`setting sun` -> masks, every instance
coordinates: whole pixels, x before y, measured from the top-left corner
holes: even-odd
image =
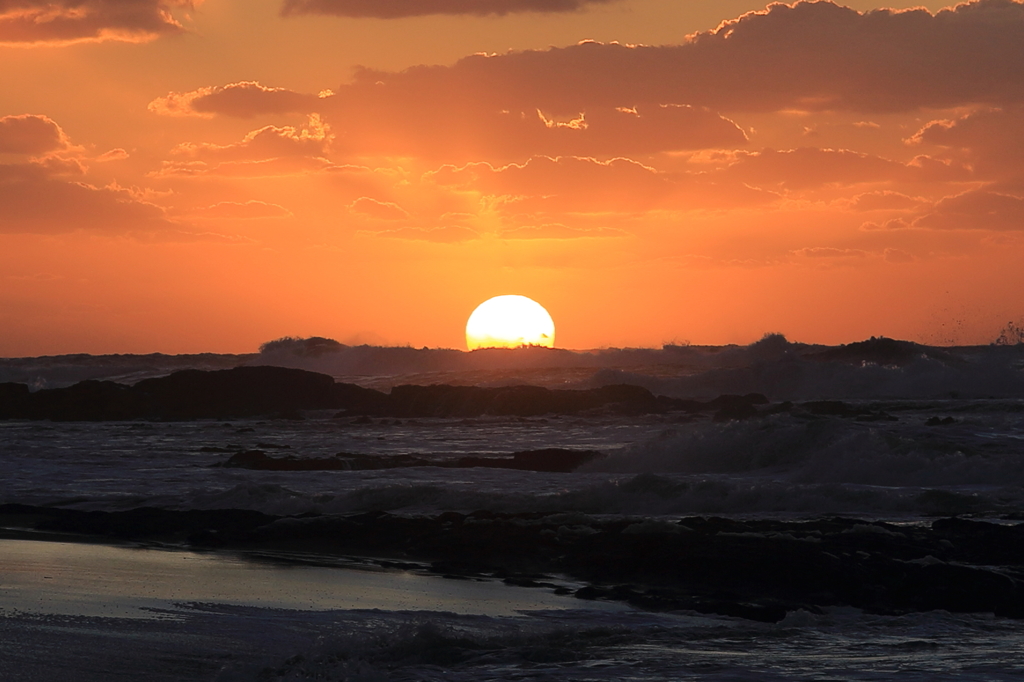
[[[527,297],[518,295],[502,295],[490,299],[479,305],[469,317],[466,327],[466,342],[469,350],[484,348],[515,348],[525,346],[541,346],[550,348],[554,346],[554,322],[543,306]]]

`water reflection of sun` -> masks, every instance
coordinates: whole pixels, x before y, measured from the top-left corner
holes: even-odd
[[[490,299],[479,305],[469,317],[466,327],[466,338],[468,350],[475,350],[481,348],[515,348],[525,346],[533,346],[554,347],[554,323],[548,312],[538,303],[527,297],[518,295],[502,295]]]

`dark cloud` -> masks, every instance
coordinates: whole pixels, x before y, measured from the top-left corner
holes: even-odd
[[[115,186],[100,188],[61,177],[42,164],[0,164],[0,233],[30,233],[51,234],[87,230],[109,233],[158,230],[174,226],[164,216],[163,209],[146,201],[135,191]]]
[[[171,93],[150,103],[149,110],[164,115],[210,116],[215,114],[244,118],[274,113],[319,112],[328,120],[337,121],[345,136],[345,147],[354,154],[414,154],[436,158],[469,160],[478,157],[521,158],[525,155],[638,155],[669,151],[738,146],[747,143],[746,135],[734,122],[706,108],[671,104],[651,104],[628,107],[594,107],[570,117],[549,115],[539,108],[523,111],[502,110],[473,99],[471,93],[462,93],[460,102],[425,96],[419,102],[409,98],[409,92],[377,98],[378,92],[360,93],[361,103],[326,92],[321,96],[306,95],[281,88],[269,88],[253,81],[180,93]]]
[[[360,69],[352,82],[315,96],[249,82],[171,94],[152,103],[152,110],[170,114],[248,116],[293,112],[318,112],[337,129],[338,143],[355,155],[411,155],[457,163],[485,158],[510,162],[534,155],[615,157],[694,149],[736,148],[745,144],[747,135],[728,117],[748,112],[840,110],[863,112],[894,112],[979,105],[1006,106],[1024,102],[1024,3],[1007,0],[978,0],[932,14],[922,9],[860,12],[828,2],[800,2],[794,5],[775,4],[669,46],[637,46],[589,41],[563,48],[466,57],[450,66],[418,66],[397,73]]]
[[[953,120],[932,121],[912,137],[908,142],[934,145],[950,149],[954,155],[975,167],[979,173],[986,178],[1003,180],[1021,178],[1024,171],[1024,106],[979,110]]]
[[[576,11],[591,5],[607,4],[616,0],[285,0],[281,10],[283,15],[315,14],[360,18],[374,18],[391,19],[407,17],[443,14],[448,15],[501,15],[526,12],[551,13]]]
[[[925,10],[876,10],[863,13],[828,2],[800,2],[794,5],[772,4],[766,11],[750,13],[673,46],[633,46],[587,42],[564,48],[466,57],[450,67],[416,67],[397,74],[367,70],[337,94],[346,101],[369,107],[410,105],[430,95],[456,109],[469,101],[485,103],[488,108],[514,112],[540,110],[564,115],[643,104],[689,104],[724,111],[827,110],[894,111],[952,107],[970,103],[1024,102],[1024,4],[1007,0],[980,0],[931,14]]]
[[[257,82],[244,81],[222,86],[206,87],[183,93],[170,93],[149,103],[149,110],[162,115],[181,116],[208,115],[219,114],[243,118],[250,118],[258,115],[313,112],[318,110],[320,104],[318,96],[297,93],[283,88],[266,87]]]
[[[66,149],[69,145],[68,139],[57,123],[45,116],[26,114],[0,117],[0,154],[37,155]]]
[[[932,211],[912,222],[914,227],[937,229],[1011,231],[1024,230],[1024,197],[981,189],[969,191],[955,196],[947,197],[938,202]]]
[[[193,7],[194,0],[0,0],[0,44],[68,44],[78,42],[94,42],[111,41],[142,42],[151,40],[161,35],[181,32],[184,28],[170,13],[171,8]]]
[[[846,150],[835,150],[811,148],[800,149],[779,151],[769,149],[754,153],[738,152],[736,161],[722,172],[726,177],[759,186],[777,186],[787,189],[800,190],[829,185],[851,185],[882,182],[937,182],[969,179],[969,170],[924,156],[918,157],[906,164],[867,154]]]

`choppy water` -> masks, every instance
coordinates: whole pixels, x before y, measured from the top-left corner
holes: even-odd
[[[673,375],[603,369],[588,382],[632,381],[666,394],[689,396],[760,390],[776,400],[842,399],[898,419],[873,421],[795,412],[721,423],[679,415],[601,419],[578,418],[380,421],[363,426],[322,413],[300,421],[141,423],[0,422],[0,501],[109,511],[145,506],[179,509],[254,509],[274,514],[341,513],[382,510],[405,514],[478,511],[574,513],[574,525],[586,525],[588,515],[636,515],[669,518],[695,514],[802,517],[840,514],[924,523],[934,515],[966,514],[1012,522],[1024,512],[1024,388],[1016,354],[1000,348],[945,362],[930,356],[897,366],[833,364],[786,356],[790,350],[752,347],[702,355],[682,349],[692,366]],[[796,611],[774,626],[724,617],[581,609],[569,596],[567,608],[457,614],[442,608],[347,608],[334,603],[305,610],[261,608],[212,598],[204,604],[166,600],[150,607],[170,618],[113,618],[13,609],[0,559],[0,678],[6,680],[107,679],[284,680],[1024,680],[1024,622],[985,616],[936,612],[894,617],[841,609],[818,615]],[[369,455],[417,454],[441,460],[472,454],[488,456],[544,447],[597,449],[608,456],[570,474],[426,467],[369,471],[275,472],[215,467],[235,452],[256,448],[273,455],[325,457],[341,452]],[[952,422],[929,426],[930,417]]]
[[[143,506],[177,508],[243,508],[284,515],[308,512],[338,513],[374,510],[414,513],[441,511],[572,511],[595,514],[861,514],[890,518],[936,514],[972,513],[993,516],[1024,510],[1024,400],[947,400],[871,403],[899,420],[862,422],[853,419],[784,413],[747,421],[715,422],[678,416],[596,419],[379,420],[366,426],[320,414],[303,421],[262,421],[151,423],[92,423],[0,422],[0,466],[6,472],[0,502],[59,505],[87,509],[122,509]],[[326,457],[342,452],[370,455],[416,454],[441,461],[471,454],[489,456],[542,447],[597,449],[608,456],[569,474],[490,469],[411,468],[368,471],[280,472],[217,468],[234,452],[256,448],[277,456]],[[926,425],[929,418],[952,418],[953,424]]]
[[[0,617],[4,679],[14,682],[66,679],[87,682],[116,679],[252,681],[256,680],[463,681],[532,680],[542,681],[681,680],[747,681],[806,680],[1018,680],[1024,678],[1023,630],[1017,622],[985,617],[931,613],[897,617],[874,616],[843,609],[820,615],[797,611],[776,625],[690,614],[654,614],[635,611],[535,610],[513,616],[459,615],[449,612],[378,610],[300,611],[193,602],[155,610],[148,620],[28,614]]]

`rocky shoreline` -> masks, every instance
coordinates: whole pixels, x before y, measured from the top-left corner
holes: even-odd
[[[445,577],[502,579],[511,584],[558,590],[578,598],[615,600],[656,611],[693,610],[775,623],[798,608],[815,613],[832,606],[851,606],[873,613],[894,614],[935,610],[1024,618],[1024,526],[954,518],[935,519],[928,525],[903,525],[841,517],[799,521],[691,517],[672,522],[642,518],[597,518],[578,513],[444,513],[433,516],[403,516],[380,512],[346,515],[275,516],[247,510],[175,510],[144,508],[118,512],[85,511],[20,505],[1,505],[0,525],[12,532],[71,534],[85,540],[175,543],[197,549],[258,550],[331,556],[375,557],[380,565],[393,568],[424,567]],[[574,589],[556,586],[555,575],[585,584]]]

